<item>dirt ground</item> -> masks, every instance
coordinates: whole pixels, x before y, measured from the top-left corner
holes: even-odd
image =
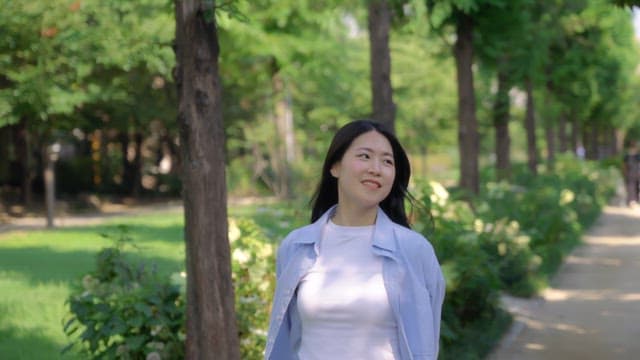
[[[592,359],[615,360],[640,359],[640,209],[631,209],[624,207],[608,206],[596,223],[584,237],[584,244],[576,248],[561,267],[546,291],[538,298],[525,300],[506,297],[503,302],[517,316],[511,329],[488,359],[493,360],[528,360],[539,359],[588,360]]]

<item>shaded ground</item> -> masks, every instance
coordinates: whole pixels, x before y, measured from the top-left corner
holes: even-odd
[[[82,213],[73,213],[65,211],[58,211],[54,220],[55,227],[62,227],[92,225],[101,223],[113,217],[124,216],[131,214],[138,214],[167,211],[173,209],[178,210],[182,208],[182,202],[179,200],[167,200],[160,202],[132,203],[102,203],[99,208],[92,211],[86,211]],[[16,217],[12,217],[5,215],[0,223],[0,233],[17,230],[37,230],[46,228],[46,218],[42,211],[37,211],[24,216]]]
[[[505,304],[517,316],[512,328],[488,359],[499,360],[561,359],[566,360],[578,359],[582,360],[593,359],[640,359],[640,209],[631,209],[620,207],[608,206],[592,229],[584,236],[584,243],[569,256],[547,289],[539,298],[526,300],[505,297]]]

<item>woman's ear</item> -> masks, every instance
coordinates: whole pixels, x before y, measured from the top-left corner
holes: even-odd
[[[340,163],[338,162],[337,162],[333,164],[330,170],[331,175],[336,178],[339,178],[340,167]]]

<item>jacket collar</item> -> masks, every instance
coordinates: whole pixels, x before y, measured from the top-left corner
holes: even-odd
[[[372,242],[373,247],[391,252],[395,252],[396,248],[396,244],[394,239],[393,228],[394,223],[384,212],[380,207],[378,207],[375,225],[373,243]],[[337,205],[334,205],[328,210],[317,220],[313,223],[303,228],[303,232],[300,236],[296,237],[296,243],[303,244],[318,244],[321,239],[323,226],[324,226],[335,211]]]

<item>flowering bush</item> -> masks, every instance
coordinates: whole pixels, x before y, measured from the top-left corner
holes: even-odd
[[[68,351],[75,345],[79,345],[81,351],[91,358],[160,360],[184,358],[185,320],[185,303],[186,273],[174,274],[169,277],[162,277],[152,268],[142,265],[135,266],[126,259],[124,249],[133,242],[126,227],[121,227],[118,235],[112,238],[115,244],[100,251],[96,257],[96,269],[83,277],[82,281],[75,287],[67,300],[70,310],[70,315],[64,327],[65,334],[75,339],[63,351]],[[275,282],[275,257],[274,248],[257,225],[251,220],[231,220],[229,236],[231,244],[233,277],[236,300],[236,309],[242,358],[249,360],[262,358],[266,340],[270,304]]]
[[[275,255],[274,246],[266,237],[261,229],[250,219],[230,220],[230,230],[229,237],[231,242],[233,279],[235,288],[236,312],[241,348],[241,357],[246,360],[263,359],[263,353],[266,343],[270,306],[275,285]]]

